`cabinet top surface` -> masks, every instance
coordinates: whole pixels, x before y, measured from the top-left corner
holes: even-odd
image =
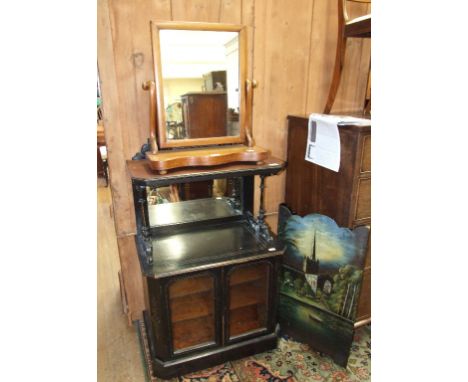
[[[369,119],[369,124],[351,124],[341,123],[337,126],[341,129],[347,129],[359,131],[370,131],[371,125],[371,120]],[[309,115],[288,115],[289,126],[295,126],[290,123],[293,122],[300,122],[301,124],[305,124],[305,126],[308,126]],[[333,116],[338,115],[349,116],[359,118],[370,118],[358,113],[346,113],[340,114],[336,113],[338,114],[333,114]]]
[[[285,165],[284,161],[274,157],[270,157],[260,164],[252,163],[237,163],[225,165],[190,168],[186,168],[171,170],[166,174],[158,174],[152,170],[147,160],[127,160],[127,166],[131,178],[142,181],[153,181],[157,183],[163,183],[167,184],[174,183],[178,181],[196,180],[199,178],[219,178],[231,176],[258,175],[256,174],[272,175],[277,173],[283,169]]]

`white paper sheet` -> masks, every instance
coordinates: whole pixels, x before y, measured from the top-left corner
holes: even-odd
[[[370,120],[344,116],[317,114],[314,113],[309,116],[308,139],[305,156],[305,160],[332,170],[338,172],[340,167],[340,139],[338,129],[338,123],[345,123],[368,124]]]

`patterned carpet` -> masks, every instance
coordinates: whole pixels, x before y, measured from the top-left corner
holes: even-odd
[[[356,331],[347,368],[345,369],[337,365],[327,356],[322,356],[305,345],[297,342],[285,339],[280,339],[278,348],[273,350],[197,372],[169,380],[171,382],[288,382],[306,382],[310,381],[341,382],[370,381],[371,359],[371,330],[370,325],[361,328]],[[147,373],[147,380],[153,382],[163,382],[167,380],[150,377],[148,366],[148,351],[144,326],[138,325],[140,340],[144,362]]]

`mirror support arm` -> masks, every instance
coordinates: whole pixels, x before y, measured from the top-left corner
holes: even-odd
[[[252,147],[256,145],[252,134],[252,128],[251,130],[252,122],[253,99],[253,88],[257,87],[257,83],[254,79],[253,81],[246,79],[246,110],[247,110],[245,131],[247,138],[248,147]]]
[[[156,122],[157,118],[156,103],[156,86],[154,81],[148,81],[142,84],[143,90],[150,90],[150,140],[151,154],[157,154],[158,150],[156,135]]]

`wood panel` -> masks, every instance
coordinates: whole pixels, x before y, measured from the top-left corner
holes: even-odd
[[[242,0],[221,0],[219,15],[219,22],[223,23],[240,24],[243,22],[242,19]],[[253,25],[252,19],[250,22],[244,22],[247,24]]]
[[[367,268],[371,268],[371,234],[369,234],[369,237],[367,249],[366,258],[364,266],[365,270]]]
[[[365,312],[357,317],[356,318],[356,322],[359,322],[361,320],[370,318],[367,313],[371,311],[371,268],[366,268],[363,272],[363,278],[361,290],[357,310],[357,312]]]
[[[122,237],[135,232],[135,224],[131,189],[125,167],[125,161],[133,156],[148,137],[149,112],[148,93],[141,90],[141,82],[154,79],[149,20],[176,20],[232,23],[248,25],[248,37],[250,53],[248,57],[248,77],[256,79],[259,84],[254,93],[253,130],[257,145],[270,149],[273,155],[282,159],[286,158],[287,125],[286,116],[293,113],[304,114],[323,111],[332,74],[337,30],[336,1],[324,0],[298,0],[294,2],[264,0],[98,0],[98,61],[103,99],[104,122],[108,147],[109,167],[117,236]],[[361,107],[367,81],[370,41],[350,42],[346,67],[334,109]],[[274,213],[268,219],[275,222],[278,204],[284,200],[285,178],[284,174],[268,179],[265,198],[267,213]],[[128,288],[139,288],[130,281],[135,263],[128,253],[121,253],[122,275],[128,298],[130,314],[140,304],[131,302],[134,295],[137,301],[142,300],[142,291],[128,291]],[[349,15],[363,14],[361,4],[351,5]],[[258,202],[258,189],[255,196]]]
[[[143,292],[143,281],[139,262],[135,242],[135,235],[130,235],[117,238],[121,268],[122,277],[128,304],[128,313],[129,325],[134,320],[142,318],[142,311],[144,310],[145,304]]]
[[[120,265],[118,253],[117,240],[114,227],[114,222],[109,212],[109,208],[111,204],[111,195],[109,187],[98,187],[98,194],[97,209],[98,219],[97,228],[98,232],[97,241],[97,356],[97,380],[118,382],[133,381],[145,382],[145,371],[141,362],[138,338],[135,334],[134,328],[128,326],[127,317],[123,314],[119,286],[119,280],[117,276]]]
[[[309,55],[308,82],[307,104],[303,114],[315,112],[322,113],[325,104],[332,78],[336,47],[338,22],[337,13],[338,12],[337,1],[323,0],[314,0],[314,5],[311,40]]]
[[[257,144],[262,147],[268,147],[273,155],[282,159],[286,159],[286,116],[290,113],[304,113],[307,95],[307,75],[309,60],[310,38],[312,23],[313,0],[299,0],[292,3],[285,1],[255,1],[254,63],[253,76],[258,82],[258,86],[255,91],[253,114],[253,133]],[[271,177],[266,181],[265,204],[267,212],[276,212],[279,204],[284,200],[285,177],[284,173],[278,176]],[[258,208],[259,192],[258,193],[258,178],[256,182],[256,211]]]
[[[358,188],[358,197],[357,202],[356,213],[355,220],[367,219],[371,217],[371,182],[370,178],[366,179],[359,179]]]
[[[368,172],[372,171],[371,170],[371,136],[370,135],[364,137],[363,141],[361,169],[361,173]]]
[[[98,35],[98,60],[102,94],[103,100],[102,108],[103,112],[103,119],[106,135],[110,180],[114,208],[116,228],[118,234],[130,232],[134,230],[131,219],[133,215],[132,197],[127,186],[125,164],[124,162],[126,158],[122,136],[123,127],[121,123],[119,110],[126,106],[120,102],[120,96],[119,89],[117,85],[119,81],[117,75],[115,67],[115,61],[117,58],[114,54],[114,43],[112,38],[109,9],[107,0],[98,0],[98,21],[97,25]]]
[[[219,22],[219,19],[221,7],[221,0],[172,0],[172,20],[177,21],[189,21],[212,22]]]

